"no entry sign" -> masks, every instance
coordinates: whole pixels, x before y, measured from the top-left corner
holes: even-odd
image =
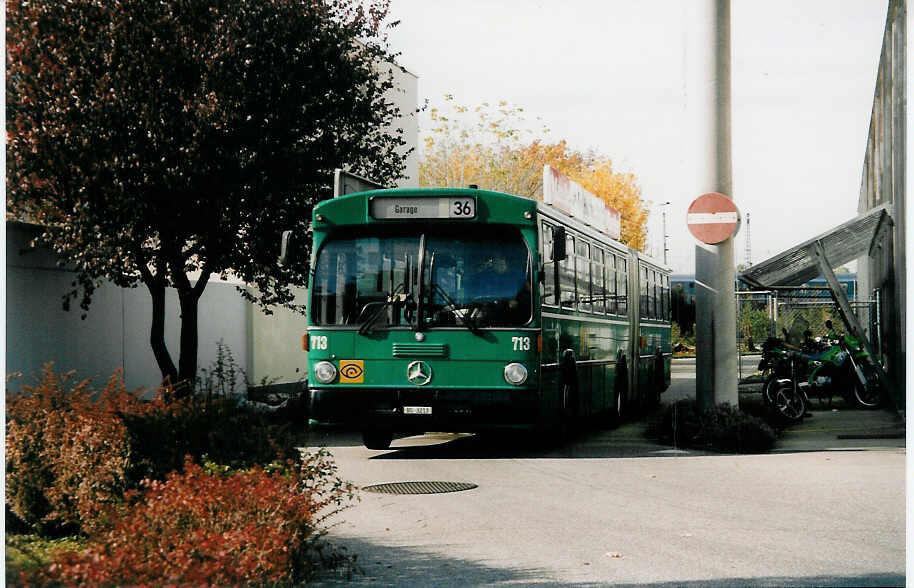
[[[706,193],[694,200],[688,209],[687,222],[690,232],[701,242],[712,245],[721,243],[735,234],[739,227],[741,220],[739,211],[731,199],[719,193]]]

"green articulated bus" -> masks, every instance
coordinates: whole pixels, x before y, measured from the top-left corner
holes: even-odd
[[[670,270],[558,210],[534,200],[491,191],[451,188],[370,190],[337,197],[315,206],[306,345],[311,418],[321,423],[350,423],[360,427],[367,448],[387,449],[394,434],[431,431],[470,432],[499,429],[564,431],[596,419],[617,422],[623,415],[657,403],[670,382]]]

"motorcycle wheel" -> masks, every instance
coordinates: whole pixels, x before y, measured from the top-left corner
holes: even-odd
[[[769,406],[774,406],[774,393],[778,379],[776,374],[770,374],[765,380],[762,387],[762,398],[764,403]]]
[[[873,367],[865,363],[861,363],[860,367],[863,372],[866,381],[865,385],[857,380],[855,380],[854,391],[854,397],[858,406],[862,408],[869,409],[878,407],[881,403],[881,389],[879,384],[878,377]]]
[[[795,390],[793,382],[789,380],[780,380],[773,383],[774,390],[772,396],[774,406],[782,417],[790,422],[798,422],[802,420],[806,410],[806,401],[803,394]]]

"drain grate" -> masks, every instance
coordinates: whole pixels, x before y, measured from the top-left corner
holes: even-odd
[[[427,481],[416,481],[414,482],[400,482],[379,484],[362,487],[365,491],[378,493],[407,495],[416,494],[431,494],[456,492],[474,489],[478,487],[476,484],[461,482]]]

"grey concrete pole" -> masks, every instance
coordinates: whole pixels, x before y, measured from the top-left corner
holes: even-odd
[[[717,245],[696,244],[696,391],[698,406],[703,408],[722,403],[738,406],[738,359],[736,345],[735,267],[732,237]],[[700,193],[717,192],[732,198],[731,133],[731,93],[730,0],[705,0],[697,22],[697,34],[704,34],[707,46],[703,47],[699,37],[695,76],[700,99],[706,100],[707,107],[697,109],[702,117],[697,127],[704,150],[699,152],[697,170]]]

